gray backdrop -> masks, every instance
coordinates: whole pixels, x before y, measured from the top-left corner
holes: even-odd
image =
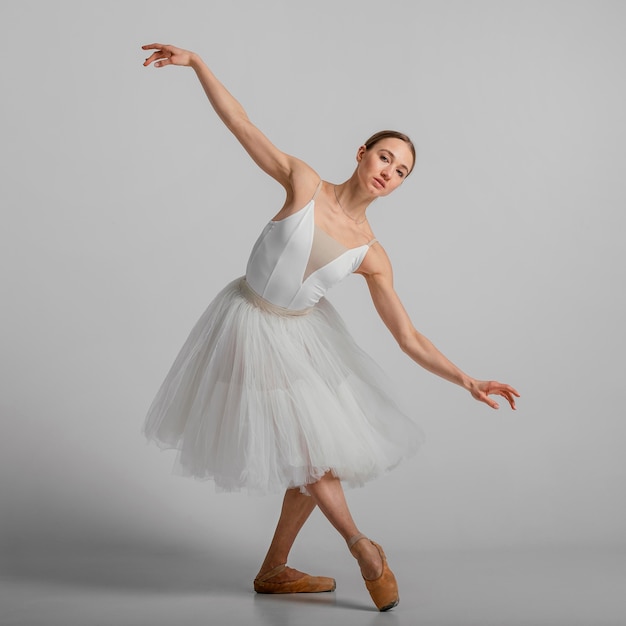
[[[160,40],[197,50],[278,147],[304,158],[325,178],[339,183],[351,174],[356,148],[371,132],[391,126],[413,136],[420,152],[416,171],[396,194],[370,207],[373,228],[394,262],[397,288],[417,327],[472,376],[509,381],[523,393],[517,412],[491,410],[408,361],[376,316],[361,277],[352,277],[330,295],[359,341],[395,378],[400,402],[426,432],[427,444],[413,461],[348,496],[361,529],[385,544],[423,549],[562,544],[624,544],[626,524],[624,441],[624,225],[626,141],[624,68],[626,4],[619,2],[548,2],[284,1],[261,2],[4,2],[0,5],[2,225],[0,229],[2,320],[0,473],[2,545],[16,560],[45,546],[82,542],[95,545],[220,545],[261,557],[272,530],[281,497],[215,494],[213,485],[171,475],[173,455],[146,444],[139,432],[147,407],[193,323],[219,288],[244,271],[248,252],[262,227],[282,203],[281,187],[259,172],[213,114],[191,69],[143,69],[141,44]],[[341,543],[320,515],[315,515],[298,550],[314,550],[317,541]]]

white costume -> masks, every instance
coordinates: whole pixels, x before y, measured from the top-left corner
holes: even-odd
[[[191,332],[151,406],[144,428],[146,435],[162,447],[179,449],[178,461],[184,474],[214,479],[218,489],[269,493],[292,487],[305,487],[330,471],[349,485],[359,485],[389,469],[416,449],[422,436],[414,423],[399,410],[384,388],[385,374],[355,343],[335,309],[323,297],[326,291],[358,268],[374,241],[356,248],[347,249],[315,224],[315,195],[307,205],[283,220],[269,222],[252,249],[245,276],[234,281],[218,294]]]

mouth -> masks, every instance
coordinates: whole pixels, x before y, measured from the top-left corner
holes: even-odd
[[[381,179],[376,177],[374,177],[374,181],[375,181],[377,187],[384,189],[386,187],[386,183]]]

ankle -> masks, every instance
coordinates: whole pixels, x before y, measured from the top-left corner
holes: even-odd
[[[255,579],[262,582],[275,577],[282,573],[286,568],[286,564],[281,564],[271,569],[261,570]]]
[[[354,547],[362,540],[367,538],[363,533],[359,533],[355,535],[346,540],[347,546],[349,550],[354,556],[355,552]],[[358,552],[358,547],[357,550]]]
[[[264,575],[269,572],[278,568],[286,566],[286,560],[278,559],[266,559],[262,564],[259,570],[259,575]]]

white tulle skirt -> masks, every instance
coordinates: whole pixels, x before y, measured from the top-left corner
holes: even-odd
[[[163,448],[178,449],[178,470],[200,479],[214,479],[218,490],[233,491],[245,489],[253,493],[269,493],[300,486],[302,491],[329,471],[350,486],[360,485],[390,469],[415,451],[422,437],[419,428],[399,410],[385,388],[385,375],[375,362],[357,346],[334,308],[324,299],[304,314],[292,314],[277,309],[251,292],[243,279],[236,279],[219,293],[194,327],[151,405],[143,431]]]

